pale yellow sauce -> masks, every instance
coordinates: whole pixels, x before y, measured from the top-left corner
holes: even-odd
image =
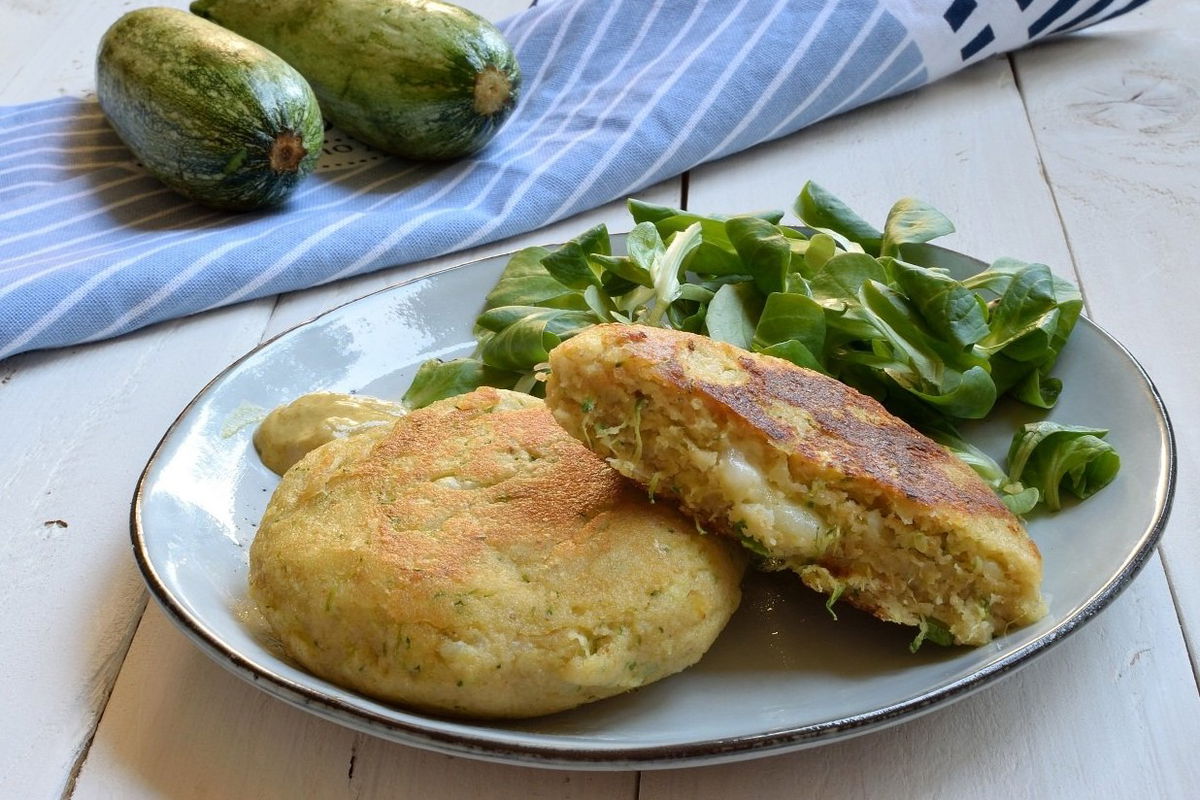
[[[262,462],[273,471],[281,475],[310,451],[336,438],[344,438],[367,429],[394,422],[408,411],[402,404],[367,396],[323,392],[306,394],[270,412],[255,431],[253,442]]]

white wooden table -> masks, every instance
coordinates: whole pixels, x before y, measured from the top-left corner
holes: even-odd
[[[1139,11],[1091,31],[987,62],[918,92],[842,117],[648,189],[647,199],[713,212],[788,205],[805,178],[817,179],[874,220],[901,194],[917,194],[948,212],[962,229],[947,244],[987,259],[1004,254],[1048,263],[1081,282],[1090,316],[1125,343],[1150,371],[1172,413],[1181,459],[1175,508],[1157,556],[1103,615],[1019,673],[967,699],[903,725],[820,748],[732,765],[651,772],[565,772],[492,764],[434,754],[354,733],[286,706],[211,663],[150,603],[131,556],[127,522],[134,482],[159,438],[184,404],[218,371],[264,339],[348,299],[432,269],[522,245],[560,240],[600,220],[618,231],[629,227],[621,203],[607,206],[517,239],[311,291],[251,302],[88,346],[23,355],[0,362],[0,644],[0,798],[569,797],[692,800],[763,797],[886,798],[1078,797],[1177,798],[1200,796],[1200,538],[1200,376],[1195,357],[1200,276],[1195,254],[1200,212],[1200,3],[1156,0]],[[0,0],[0,105],[91,90],[95,44],[106,27],[138,0]],[[463,3],[497,19],[521,8],[522,0],[475,0]]]

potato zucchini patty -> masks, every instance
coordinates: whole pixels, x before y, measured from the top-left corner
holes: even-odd
[[[674,497],[703,524],[737,536],[750,548],[797,572],[805,583],[887,620],[932,631],[944,629],[960,644],[980,645],[1013,626],[1028,624],[1046,613],[1040,593],[1041,556],[1021,524],[967,465],[862,394],[827,376],[697,335],[634,325],[601,325],[584,331],[551,351],[547,401],[558,422],[621,472],[643,484],[651,494]]]
[[[289,654],[316,675],[384,700],[459,716],[524,717],[554,712],[644,685],[689,667],[707,650],[738,605],[746,555],[722,537],[698,535],[693,522],[668,503],[651,504],[639,487],[619,475],[559,427],[539,399],[503,390],[482,389],[411,412],[394,423],[321,445],[288,470],[270,502],[250,552],[250,592]]]

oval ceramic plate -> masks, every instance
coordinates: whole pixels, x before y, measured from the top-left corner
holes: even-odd
[[[315,390],[348,391],[399,399],[422,360],[470,353],[472,320],[508,258],[499,255],[381,291],[329,312],[266,343],[225,370],[190,404],[166,434],[143,474],[134,500],[132,534],[136,557],[151,591],[169,615],[205,652],[236,674],[288,702],[344,725],[404,743],[448,753],[536,765],[593,769],[676,767],[756,757],[820,744],[897,722],[959,698],[1028,662],[1103,609],[1131,580],[1151,552],[1164,525],[1174,483],[1174,451],[1165,409],[1146,375],[1127,351],[1088,320],[1081,320],[1056,370],[1066,386],[1052,418],[1107,429],[1124,462],[1117,480],[1086,503],[1030,520],[1030,531],[1043,552],[1049,613],[1042,621],[975,649],[926,646],[913,656],[907,646],[914,630],[880,622],[846,607],[834,622],[820,599],[788,574],[750,576],[742,606],[710,652],[693,669],[631,693],[547,717],[517,722],[484,723],[436,718],[374,701],[314,677],[285,659],[257,619],[246,597],[248,547],[277,477],[260,464],[251,445],[252,423],[263,411]],[[970,431],[970,438],[993,454],[1003,455],[1015,424],[1035,418],[1031,410],[1010,409]],[[979,269],[979,263],[944,250],[936,256],[956,271]]]

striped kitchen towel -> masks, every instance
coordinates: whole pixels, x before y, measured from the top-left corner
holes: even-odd
[[[477,157],[442,165],[419,165],[384,156],[331,130],[318,169],[281,209],[238,215],[207,210],[179,198],[141,170],[109,127],[94,101],[65,98],[0,110],[0,356],[108,338],[158,321],[422,259],[517,234],[621,197],[697,165],[796,131],[826,117],[924,85],[985,57],[1116,16],[1143,4],[1142,0],[546,0],[500,24],[518,54],[525,78],[522,100],[505,127]]]

